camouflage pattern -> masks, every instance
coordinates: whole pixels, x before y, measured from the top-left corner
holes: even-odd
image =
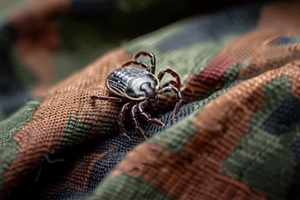
[[[26,2],[18,11],[0,19],[4,21],[0,28],[1,57],[0,90],[0,151],[0,199],[131,199],[234,199],[238,200],[253,199],[299,199],[300,145],[299,139],[300,117],[299,26],[299,4],[278,2],[242,4],[225,8],[206,15],[193,15],[199,12],[196,1],[192,4],[185,1],[150,1],[120,0],[110,1],[54,0]],[[148,108],[151,115],[165,123],[166,127],[159,127],[141,120],[141,126],[149,140],[144,142],[136,132],[128,116],[125,121],[126,132],[132,140],[119,136],[117,122],[122,103],[106,101],[97,101],[93,104],[90,97],[94,95],[109,95],[105,82],[108,75],[141,50],[153,51],[157,58],[157,72],[169,66],[179,73],[183,82],[185,101],[177,116],[172,116],[175,99],[173,94],[160,96],[160,104],[154,108]],[[52,16],[61,15],[54,23]],[[31,25],[33,29],[26,29],[26,25]],[[165,16],[159,23],[154,22]],[[166,3],[170,9],[166,12]]]

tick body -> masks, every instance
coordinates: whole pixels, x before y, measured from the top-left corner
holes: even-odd
[[[133,59],[126,61],[122,66],[122,68],[117,69],[108,76],[106,81],[106,85],[111,94],[108,96],[100,96],[96,95],[90,96],[94,103],[95,100],[109,100],[113,101],[124,102],[119,115],[118,120],[120,135],[124,136],[130,139],[128,135],[125,134],[125,129],[123,123],[126,111],[130,108],[130,116],[137,132],[141,138],[146,139],[144,132],[140,127],[137,117],[138,116],[155,125],[163,127],[164,123],[156,119],[150,117],[150,115],[143,110],[147,105],[154,106],[159,104],[158,95],[164,93],[173,92],[176,94],[177,102],[173,111],[173,116],[175,116],[178,112],[183,99],[181,91],[181,82],[180,77],[176,72],[169,68],[164,69],[159,72],[157,76],[155,76],[156,60],[155,56],[152,52],[141,51],[134,56]],[[161,81],[165,74],[169,74],[175,78],[175,80],[170,80],[161,86]],[[151,66],[137,59],[142,56],[148,56],[151,60]]]
[[[115,94],[119,96],[128,98],[135,101],[144,100],[153,96],[155,92],[157,92],[159,88],[159,81],[156,76],[142,69],[135,67],[127,67],[125,68],[118,69],[114,71],[108,76],[106,84],[109,90]],[[152,95],[149,93],[153,93]]]

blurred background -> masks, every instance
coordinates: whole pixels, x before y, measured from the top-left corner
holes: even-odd
[[[202,15],[234,5],[246,3],[247,0],[218,1],[176,0],[88,0],[0,0],[0,120],[4,119],[29,100],[41,97],[49,87],[90,63],[111,49],[121,46],[132,39],[160,28],[166,25],[189,16]]]

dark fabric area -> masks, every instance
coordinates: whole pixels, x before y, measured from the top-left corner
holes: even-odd
[[[292,95],[292,93],[285,98],[280,106],[269,116],[264,123],[266,131],[273,134],[278,135],[279,135],[291,132],[292,131],[296,129],[300,121],[300,115],[298,111],[300,108],[300,100]],[[289,107],[291,108],[293,109],[289,109]]]

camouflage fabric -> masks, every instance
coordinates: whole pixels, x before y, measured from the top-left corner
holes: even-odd
[[[207,14],[194,15],[202,11],[195,6],[199,3],[179,1],[104,1],[56,0],[51,1],[24,3],[24,7],[5,18],[0,31],[1,57],[0,108],[2,120],[0,124],[0,199],[131,199],[290,199],[298,199],[300,151],[299,135],[300,125],[300,86],[299,55],[300,14],[298,2],[254,2],[229,6]],[[174,118],[172,113],[176,100],[174,93],[161,95],[159,106],[146,108],[152,115],[166,124],[163,128],[139,119],[140,125],[149,140],[145,141],[138,136],[128,114],[124,123],[129,140],[119,135],[117,122],[122,103],[102,100],[92,103],[91,95],[110,95],[105,83],[107,75],[142,50],[152,51],[155,55],[157,63],[156,74],[167,66],[179,72],[183,86],[184,104]],[[157,23],[153,23],[162,16],[167,17]],[[166,15],[166,4],[171,5]],[[149,58],[141,58],[145,62],[149,62]],[[168,75],[163,81],[171,79]],[[28,24],[33,28],[26,28]]]

